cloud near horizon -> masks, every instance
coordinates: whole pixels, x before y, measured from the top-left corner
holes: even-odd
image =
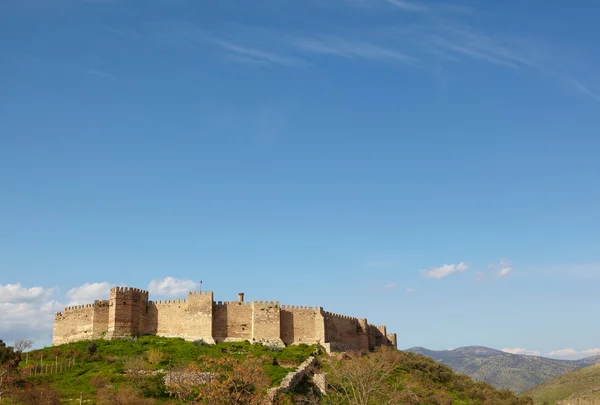
[[[551,351],[547,353],[540,352],[542,351],[525,349],[526,348],[515,347],[517,348],[505,348],[501,350],[507,353],[521,355],[541,356],[551,358],[562,360],[578,360],[584,358],[593,356],[600,355],[600,348],[584,350],[579,351],[571,348],[560,349]]]
[[[169,276],[162,279],[153,280],[149,283],[148,290],[151,294],[155,294],[161,296],[167,296],[172,297],[185,295],[189,291],[198,289],[199,283],[191,280],[181,280]]]
[[[429,268],[431,269],[421,270],[421,275],[426,278],[440,279],[456,273],[460,273],[465,271],[468,269],[468,265],[464,262],[461,262],[457,264],[447,264],[437,267]]]
[[[521,355],[525,355],[540,356],[543,354],[539,351],[535,350],[530,350],[523,348],[517,347],[515,348],[506,348],[502,349],[502,351],[507,353]]]
[[[36,287],[27,288],[18,283],[12,284],[0,285],[0,336],[4,342],[10,345],[20,338],[30,339],[35,343],[48,341],[51,336],[54,317],[54,313],[62,309],[63,305],[52,297],[57,290],[50,288]]]

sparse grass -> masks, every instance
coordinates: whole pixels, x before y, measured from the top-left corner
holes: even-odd
[[[544,383],[525,392],[524,395],[528,395],[534,399],[534,404],[539,405],[546,403],[553,405],[558,401],[570,398],[572,396],[588,396],[592,398],[599,398],[600,394],[593,391],[598,389],[598,381],[600,381],[600,364],[594,365],[570,372]]]

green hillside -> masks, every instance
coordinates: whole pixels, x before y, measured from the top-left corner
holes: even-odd
[[[181,339],[146,336],[129,340],[103,340],[78,342],[20,354],[21,363],[8,374],[14,379],[11,386],[0,384],[1,405],[17,403],[22,405],[79,403],[103,405],[200,404],[262,404],[267,389],[280,383],[283,377],[311,355],[317,355],[318,362],[315,371],[328,373],[329,393],[324,397],[317,395],[311,379],[305,379],[294,392],[279,396],[275,404],[322,404],[335,405],[359,403],[364,404],[455,405],[531,405],[531,398],[515,396],[511,391],[496,389],[484,382],[474,382],[467,376],[455,374],[449,367],[439,364],[425,356],[387,348],[365,355],[358,353],[328,355],[317,346],[298,345],[281,349],[246,342],[209,345],[199,342],[192,343]],[[165,376],[174,377],[185,374],[202,379],[209,375],[213,380],[190,384],[182,382],[174,389],[165,387]],[[367,392],[367,401],[356,402],[357,393],[353,390]],[[231,390],[247,395],[243,399],[232,402]],[[239,375],[226,379],[221,376],[233,374],[237,371]],[[1,366],[7,370],[8,362]]]
[[[556,405],[559,401],[567,399],[582,399],[581,405],[584,405],[583,399],[590,401],[594,399],[600,403],[600,364],[597,364],[570,372],[544,383],[529,390],[524,393],[534,399],[534,404],[541,404]]]

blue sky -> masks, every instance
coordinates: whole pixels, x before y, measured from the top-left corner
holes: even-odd
[[[320,305],[331,311],[361,317],[397,333],[399,346],[444,349],[473,344],[560,357],[577,357],[597,351],[600,267],[600,72],[600,32],[597,26],[600,2],[582,0],[576,7],[565,1],[439,2],[392,0],[255,0],[251,1],[131,0],[5,0],[0,3],[0,313],[0,338],[10,341],[25,335],[41,345],[50,342],[52,314],[67,304],[103,299],[112,284],[151,288],[154,297],[182,297],[201,280],[218,300],[234,300],[239,290],[249,299],[267,299],[293,305]]]

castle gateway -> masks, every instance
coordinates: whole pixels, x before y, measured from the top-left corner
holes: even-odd
[[[111,289],[109,300],[97,300],[92,304],[68,307],[55,315],[53,334],[53,345],[83,340],[120,338],[143,335],[154,335],[166,337],[178,337],[193,341],[203,339],[206,343],[241,341],[259,342],[272,345],[309,344],[319,343],[329,351],[358,349],[367,351],[383,345],[397,347],[396,333],[386,333],[386,326],[371,326],[366,319],[339,315],[324,311],[322,307],[287,306],[271,301],[260,301],[244,302],[243,293],[239,294],[237,302],[214,302],[212,291],[189,292],[187,299],[148,301],[149,292],[136,288],[116,287]]]

